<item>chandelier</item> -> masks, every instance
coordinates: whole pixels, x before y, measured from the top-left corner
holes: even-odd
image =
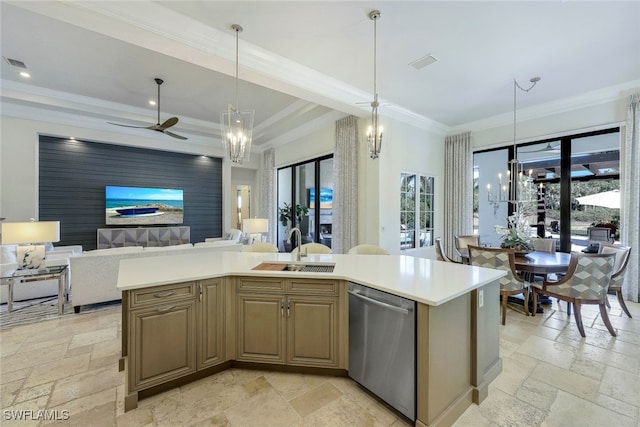
[[[230,27],[236,32],[236,57],[235,80],[235,105],[229,104],[228,109],[220,113],[220,119],[225,157],[232,161],[233,163],[242,164],[244,160],[249,160],[252,137],[252,132],[254,116],[254,110],[240,110],[238,106],[238,47],[239,33],[244,30],[239,24],[234,24]]]
[[[376,82],[376,62],[377,32],[377,21],[381,16],[379,10],[371,10],[368,15],[370,19],[374,21],[374,38],[373,61],[373,87],[374,99],[370,104],[372,108],[371,119],[371,124],[368,128],[367,133],[367,138],[369,154],[372,159],[378,158],[381,149],[383,134],[383,128],[379,125],[378,110],[378,96]]]
[[[511,203],[515,212],[525,204],[538,201],[539,192],[543,189],[536,189],[532,175],[532,170],[525,172],[523,164],[517,158],[516,133],[516,103],[517,89],[527,93],[542,79],[539,77],[534,77],[530,79],[531,85],[527,88],[522,88],[514,78],[514,92],[513,97],[514,101],[513,116],[513,158],[509,161],[509,165],[505,175],[499,172],[497,182],[497,189],[492,189],[491,184],[487,184],[487,197],[494,210],[494,216],[501,203]]]

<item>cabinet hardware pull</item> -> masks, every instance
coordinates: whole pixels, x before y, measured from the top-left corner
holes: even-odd
[[[203,288],[202,284],[199,284],[199,301],[202,301],[203,293]]]
[[[175,291],[165,291],[167,292],[163,292],[154,294],[154,297],[157,298],[165,298],[171,296],[175,294]]]
[[[287,302],[287,317],[291,316],[290,315],[290,302]]]
[[[281,316],[284,316],[284,301],[281,300],[281,306],[280,304],[281,312]]]
[[[164,308],[158,308],[157,307],[156,312],[161,313],[170,311],[176,307],[176,305],[172,305]]]

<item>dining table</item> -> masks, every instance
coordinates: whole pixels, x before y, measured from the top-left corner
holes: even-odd
[[[553,252],[532,251],[525,253],[516,253],[515,260],[516,270],[529,273],[543,275],[558,273],[566,273],[571,259],[571,254],[563,252]],[[463,263],[470,264],[468,248],[460,248],[458,251]]]
[[[534,275],[546,276],[550,274],[567,273],[571,258],[571,253],[559,252],[552,252],[532,251],[525,253],[517,253],[515,257],[515,269],[523,274],[526,280],[533,281]],[[461,257],[463,263],[470,264],[468,248],[460,248],[458,251]],[[536,311],[541,314],[543,311],[540,305],[551,303],[547,296],[541,296]],[[525,302],[516,296],[510,296],[508,301],[521,305]]]

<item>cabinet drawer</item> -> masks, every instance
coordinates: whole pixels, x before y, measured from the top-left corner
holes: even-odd
[[[311,279],[291,279],[287,280],[287,287],[286,292],[293,294],[318,295],[338,295],[338,281],[333,280]]]
[[[129,309],[156,304],[162,304],[170,302],[191,299],[196,297],[197,289],[195,282],[186,282],[182,283],[139,289],[129,293]]]
[[[239,292],[246,291],[255,291],[263,293],[268,292],[266,293],[275,292],[280,293],[284,292],[284,280],[280,278],[243,277],[242,277],[238,278],[237,289]]]

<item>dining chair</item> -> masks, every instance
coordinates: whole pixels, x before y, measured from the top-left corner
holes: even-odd
[[[266,242],[259,242],[249,245],[245,246],[242,250],[242,252],[254,252],[271,253],[275,253],[279,252],[278,248],[274,244]]]
[[[599,249],[599,253],[615,253],[616,255],[613,271],[609,285],[608,291],[615,292],[620,305],[629,318],[633,318],[632,317],[624,301],[622,290],[624,276],[629,259],[629,256],[631,248],[629,247],[605,243],[601,243]],[[605,303],[610,307],[608,298]]]
[[[581,305],[586,304],[595,304],[599,306],[601,316],[610,334],[615,338],[616,334],[610,322],[606,308],[607,290],[613,271],[616,255],[612,253],[604,254],[593,254],[571,253],[571,261],[567,273],[562,279],[556,282],[546,282],[532,284],[533,298],[533,306],[537,306],[537,294],[544,294],[571,303],[576,323],[581,336],[586,338],[581,315]]]
[[[529,314],[528,304],[529,296],[529,284],[516,272],[515,265],[515,251],[511,248],[491,248],[468,245],[470,264],[473,266],[492,268],[506,271],[507,275],[500,278],[501,314],[501,324],[505,326],[506,320],[506,312],[508,296],[519,294],[524,294],[524,302],[523,306],[527,317]]]
[[[293,249],[291,253],[296,254],[301,248],[302,253],[313,254],[331,254],[333,253],[331,248],[325,245],[318,243],[307,243],[300,246],[302,247],[297,247]]]
[[[533,238],[532,241],[532,245],[535,251],[551,253],[556,253],[556,239],[552,238]]]
[[[346,254],[356,254],[377,255],[389,255],[388,251],[376,245],[368,244],[363,244],[352,247]]]
[[[532,241],[532,245],[534,250],[539,252],[552,253],[556,253],[556,245],[557,239],[551,238],[533,238]],[[530,281],[535,280],[536,276],[540,278],[538,280],[550,279],[550,277],[543,275],[531,275]]]
[[[457,254],[460,258],[464,260],[466,258],[460,253],[460,249],[466,249],[469,245],[476,246],[480,246],[479,235],[454,235],[454,243]]]
[[[439,237],[435,239],[435,247],[437,259],[440,261],[451,262],[460,264],[461,262],[456,261],[449,258],[446,254],[442,241],[443,240]]]

